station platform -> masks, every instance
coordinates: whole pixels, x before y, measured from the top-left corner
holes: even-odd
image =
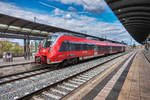
[[[117,100],[115,99],[122,100],[150,100],[150,64],[147,58],[145,56],[150,57],[150,52],[144,50],[140,50],[136,55],[134,58],[132,63],[128,71],[123,72],[122,74],[128,74],[123,76],[122,75],[122,79],[118,79],[116,83],[114,84],[113,85],[113,80],[109,83],[107,83],[103,89],[98,93],[94,99],[95,100]],[[125,78],[125,81],[123,81],[123,78]],[[114,77],[116,77],[115,74]],[[117,84],[118,83],[120,84]]]
[[[95,77],[93,78],[84,85],[79,88],[67,97],[62,100],[150,100],[150,63],[148,57],[150,57],[150,51],[146,51],[143,49],[138,49],[140,50],[136,50],[126,55],[125,55],[116,63],[109,69],[101,73]]]
[[[33,63],[34,61],[34,59],[32,58],[29,60],[25,60],[24,57],[14,57],[13,60],[13,62],[3,62],[3,60],[4,59],[0,58],[0,68],[10,66],[15,66],[20,65],[23,64],[21,65],[26,64]]]

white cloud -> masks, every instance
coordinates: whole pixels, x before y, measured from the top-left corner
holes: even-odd
[[[106,11],[107,7],[107,5],[104,0],[61,0],[61,3],[68,4],[82,5],[84,9],[85,10],[86,10],[92,13],[102,13]]]
[[[95,18],[81,15],[81,16],[66,12],[62,13],[64,12],[58,11],[60,10],[56,8],[54,11],[55,13],[51,15],[41,14],[29,11],[24,10],[11,4],[6,3],[2,2],[0,2],[0,13],[6,14],[9,15],[14,16],[25,19],[33,21],[34,17],[38,18],[37,19],[36,22],[37,22],[49,25],[55,26],[66,29],[78,32],[81,32],[87,34],[94,35],[100,37],[108,36],[107,37],[107,38],[112,39],[117,38],[115,37],[122,39],[126,39],[130,37],[130,36],[126,31],[121,24],[117,22],[113,23],[110,23],[97,21],[97,19]],[[54,15],[56,14],[60,14],[60,13],[64,14],[64,17],[58,17]],[[123,34],[128,34],[126,35],[119,35],[120,33]],[[122,40],[117,39],[120,41]]]
[[[72,15],[71,17],[71,14],[66,14],[64,17],[64,18],[69,19],[71,19]]]
[[[54,10],[55,15],[60,15],[65,13],[65,12],[57,8]]]
[[[82,4],[82,0],[61,0],[62,3],[67,4],[74,4],[81,5]]]
[[[69,8],[68,6],[68,10],[72,12],[77,13],[77,10],[75,8],[70,6]]]

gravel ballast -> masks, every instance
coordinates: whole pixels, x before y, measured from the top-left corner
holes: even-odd
[[[103,63],[118,56],[122,55],[124,54],[117,54],[115,55],[114,55],[102,58],[95,60],[90,61],[80,64],[71,66],[57,70],[47,73],[46,73],[25,79],[17,81],[10,83],[5,84],[0,86],[0,100],[13,100],[24,96],[28,94],[32,93],[45,87],[49,86],[62,80],[70,77],[84,71],[89,69],[93,67]]]

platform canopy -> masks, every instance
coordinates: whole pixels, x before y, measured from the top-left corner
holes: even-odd
[[[123,42],[119,42],[111,40],[98,37],[89,35],[87,34],[73,31],[61,28],[48,25],[35,22],[29,21],[24,19],[18,18],[11,16],[3,14],[0,14],[0,37],[7,38],[15,38],[15,36],[18,40],[19,38],[21,39],[25,39],[24,35],[26,35],[30,36],[30,39],[35,40],[44,39],[41,37],[46,37],[48,35],[58,32],[64,32],[68,33],[73,34],[81,35],[85,37],[89,37],[94,39],[102,41],[106,41],[114,43],[121,43]],[[13,35],[14,34],[16,35]]]
[[[146,39],[150,33],[150,0],[105,0],[110,7],[116,15],[127,30],[136,41],[140,43],[143,43]]]
[[[31,36],[46,36],[53,33],[58,32],[63,32],[74,33],[78,33],[79,35],[79,32],[74,32],[69,30],[56,27],[44,24],[34,22],[19,18],[13,17],[14,16],[9,16],[4,14],[0,14],[0,32],[8,33],[21,34],[27,34]]]

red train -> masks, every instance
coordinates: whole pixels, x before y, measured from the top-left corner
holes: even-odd
[[[35,61],[40,64],[45,64],[60,63],[60,62],[64,64],[65,61],[65,63],[72,62],[78,62],[79,60],[88,58],[102,55],[107,54],[115,53],[120,52],[126,51],[125,50],[125,45],[117,43],[113,43],[101,41],[95,39],[95,40],[90,38],[86,38],[82,36],[78,35],[69,34],[63,33],[56,33],[52,35],[47,37],[42,44],[39,49],[39,51],[35,56]]]

